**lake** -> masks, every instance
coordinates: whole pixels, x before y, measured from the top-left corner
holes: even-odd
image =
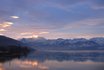
[[[0,57],[0,70],[104,70],[104,52],[102,51],[91,52],[89,51],[90,52],[86,51],[88,52],[80,51],[82,52],[77,51],[58,52],[52,51],[54,52],[50,51],[34,51],[36,52],[32,52],[24,56],[6,56]]]

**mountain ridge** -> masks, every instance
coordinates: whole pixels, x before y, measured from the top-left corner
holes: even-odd
[[[18,55],[29,52],[29,48],[25,46],[22,46],[23,43],[17,40],[4,36],[0,36],[0,56],[3,56],[1,57],[8,55],[17,55],[18,53]]]
[[[104,50],[104,37],[100,37],[99,39],[99,37],[88,39],[83,38],[73,39],[64,39],[60,38],[56,39],[47,39],[40,37],[42,38],[37,39],[39,38],[35,39],[37,38],[26,38],[19,40],[22,42],[29,46],[30,46],[37,49],[43,49],[43,50],[45,49],[50,50],[52,49],[57,50],[55,49],[59,50],[61,49],[62,50]]]
[[[5,36],[1,36],[0,34],[0,46],[18,46],[22,45],[22,42],[19,41]]]

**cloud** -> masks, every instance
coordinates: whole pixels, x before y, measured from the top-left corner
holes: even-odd
[[[4,23],[0,23],[0,34],[3,35],[5,35],[2,33],[6,32],[8,27],[12,27],[10,26],[14,24],[11,22],[2,22]]]
[[[37,38],[41,35],[48,34],[50,32],[44,32],[46,31],[42,32],[36,32],[38,33],[32,32],[24,32],[20,33],[20,37],[31,38]]]
[[[31,32],[26,32],[22,33],[19,34],[23,35],[30,35],[34,33]]]
[[[54,35],[55,33],[53,32],[62,32],[66,34],[69,33],[78,33],[90,32],[88,33],[95,32],[96,30],[97,34],[99,32],[101,33],[103,30],[100,29],[104,29],[104,17],[103,12],[104,10],[102,10],[104,6],[104,0],[0,0],[0,29],[5,29],[8,35],[14,36],[13,34],[18,35],[21,33],[21,36],[28,36],[39,35],[47,37],[47,35],[50,35],[51,37],[51,31]],[[12,23],[15,22],[14,26],[12,27],[10,27],[14,24]],[[12,21],[10,22],[5,22],[7,21]],[[10,28],[10,30],[6,30],[9,28]],[[11,32],[15,32],[13,33],[11,34]],[[14,20],[17,19],[19,19],[18,20]],[[20,19],[17,18],[22,18]],[[57,36],[58,38],[58,33]],[[63,35],[62,38],[64,35],[63,33]],[[61,36],[60,34],[59,36]],[[98,10],[95,10],[96,9]]]
[[[2,28],[6,28],[11,26],[12,24],[13,26],[13,22],[4,22],[0,24],[1,29]]]
[[[92,9],[104,9],[104,0],[88,0],[88,4],[90,5]]]
[[[9,16],[12,18],[17,19],[21,17],[18,16]]]
[[[50,6],[58,8],[66,11],[68,12],[72,11],[69,9],[76,6],[83,4],[81,5],[86,5],[86,4],[90,6],[91,8],[96,9],[104,9],[104,0],[59,0],[55,1],[57,0],[51,0],[53,1],[50,0],[47,2],[51,5]]]
[[[67,28],[83,28],[88,27],[86,28],[93,27],[99,27],[99,26],[104,28],[104,18],[93,18],[91,19],[86,19],[79,21],[74,22],[69,24],[64,27]]]
[[[23,32],[25,33],[20,33],[20,35],[18,35],[18,38],[36,38],[40,37],[36,34],[31,32]]]
[[[1,32],[7,31],[4,29],[0,29],[0,33]]]
[[[48,34],[50,32],[41,32],[38,34]]]
[[[46,37],[50,39],[65,38],[67,39],[72,38],[70,39],[75,38],[85,38],[89,39],[87,38],[98,37],[104,37],[104,34],[100,34],[90,33],[81,33],[83,32],[79,33],[71,33],[69,30],[69,34],[67,31],[67,33],[57,32],[52,33],[48,35],[43,35]]]

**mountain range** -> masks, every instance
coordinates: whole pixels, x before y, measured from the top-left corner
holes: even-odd
[[[8,49],[7,50],[13,49],[15,52],[14,48],[15,49],[17,50],[18,48],[22,49],[23,46],[28,46],[26,47],[40,50],[104,50],[104,37],[99,37],[88,39],[83,38],[71,39],[64,39],[60,38],[56,39],[46,39],[42,37],[34,38],[23,38],[19,40],[16,40],[8,37],[2,36],[0,36],[0,53],[3,49],[4,50]]]
[[[42,37],[38,37],[40,38],[23,38],[19,40],[24,43],[24,44],[32,47],[33,48],[41,50],[104,50],[104,37],[99,37],[88,39],[83,38],[73,39],[61,39],[63,38],[55,39],[46,39]]]

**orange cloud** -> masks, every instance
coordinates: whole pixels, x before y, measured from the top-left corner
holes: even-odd
[[[5,22],[1,24],[0,23],[0,27],[5,28],[9,27],[14,24],[11,22]]]
[[[2,22],[4,23],[0,23],[0,32],[1,34],[0,35],[5,35],[2,33],[7,31],[7,29],[5,28],[12,27],[10,26],[14,24],[11,22]]]

